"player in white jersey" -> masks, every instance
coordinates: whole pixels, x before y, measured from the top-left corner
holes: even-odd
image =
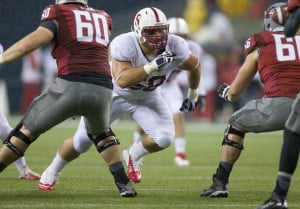
[[[168,24],[165,14],[159,9],[152,7],[141,9],[136,15],[134,21],[134,31],[117,36],[111,43],[111,48],[112,72],[114,84],[114,88],[111,117],[111,123],[118,118],[124,112],[128,113],[142,128],[149,137],[145,137],[139,142],[134,144],[127,149],[123,150],[123,157],[128,167],[128,177],[136,183],[141,182],[140,159],[145,155],[162,150],[170,146],[174,138],[174,125],[171,113],[158,88],[167,78],[174,68],[180,68],[188,71],[189,79],[189,88],[186,99],[183,102],[181,108],[183,112],[194,111],[196,104],[198,87],[200,79],[200,62],[198,58],[189,51],[187,42],[179,36],[168,33]],[[43,182],[43,176],[56,175],[57,178],[65,165],[90,148],[91,142],[86,134],[82,119],[76,133],[73,138],[72,142],[60,148],[59,153],[54,159],[50,165],[42,175],[41,179]],[[51,166],[52,170],[48,170]]]
[[[179,69],[174,69],[164,84],[160,86],[162,96],[168,105],[173,116],[174,123],[175,127],[175,138],[174,142],[175,156],[174,161],[175,165],[180,166],[188,166],[190,163],[186,156],[186,150],[185,127],[185,115],[180,109],[184,97],[183,93],[187,91],[188,87],[187,73]],[[173,17],[168,19],[169,27],[169,33],[175,34],[187,40],[189,50],[201,60],[202,56],[205,53],[198,43],[187,39],[189,34],[189,30],[188,26],[186,22],[183,18]],[[205,90],[203,85],[200,85],[204,82],[200,82],[198,90],[199,100],[198,106],[200,104],[201,108],[203,108],[205,96]],[[144,131],[137,124],[137,127],[133,134],[134,144],[141,140],[144,135]]]

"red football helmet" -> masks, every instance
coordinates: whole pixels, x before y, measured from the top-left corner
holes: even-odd
[[[283,26],[273,20],[272,16],[276,13],[276,9],[281,6],[285,5],[286,3],[281,2],[279,3],[272,4],[264,13],[263,26],[263,27],[265,31],[283,31]]]
[[[148,48],[151,49],[164,49],[167,43],[169,28],[165,14],[160,10],[156,8],[152,7],[148,7],[141,10],[137,13],[134,19],[134,32],[136,33],[138,40]]]

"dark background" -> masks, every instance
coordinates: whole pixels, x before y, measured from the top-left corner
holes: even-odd
[[[0,0],[0,42],[5,49],[24,36],[34,30],[38,27],[43,8],[49,4],[55,3],[55,0]],[[89,0],[89,6],[93,7],[96,9],[102,9],[109,13],[113,20],[113,37],[117,34],[124,32],[130,31],[131,29],[132,22],[137,11],[145,7],[152,6],[157,7],[164,11],[167,17],[174,16],[181,16],[185,6],[186,0],[110,0]],[[10,113],[15,113],[19,111],[19,107],[21,94],[21,84],[20,80],[21,64],[21,60],[20,60],[4,65],[0,71],[0,80],[3,79],[6,81],[9,101]]]

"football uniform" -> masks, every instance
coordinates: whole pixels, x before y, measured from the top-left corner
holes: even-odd
[[[26,114],[23,123],[35,137],[48,130],[55,125],[74,115],[84,115],[88,132],[94,135],[99,135],[109,127],[109,116],[111,108],[112,80],[108,59],[108,47],[112,24],[111,19],[108,14],[103,11],[97,10],[78,4],[54,4],[46,7],[43,11],[41,19],[41,26],[46,28],[53,32],[54,37],[51,41],[52,55],[56,60],[58,68],[58,77],[50,85],[49,89],[33,101]]]
[[[127,88],[122,88],[113,80],[114,85],[111,118],[111,123],[125,113],[129,114],[141,127],[149,137],[150,137],[161,147],[167,147],[173,141],[175,133],[174,127],[173,118],[168,106],[162,97],[158,86],[162,85],[174,69],[178,68],[178,65],[184,61],[191,55],[186,41],[178,36],[169,34],[166,47],[166,51],[170,51],[176,54],[175,61],[166,64],[161,71],[156,71],[147,77],[147,79],[134,86]],[[134,32],[130,32],[117,36],[111,43],[111,58],[121,61],[130,61],[133,67],[142,66],[152,61],[155,57],[148,57],[144,55],[139,45],[138,41]],[[81,151],[81,147],[89,147],[91,143],[86,134],[82,119],[74,137],[74,147],[77,151]]]
[[[265,96],[260,99],[250,101],[242,108],[234,113],[228,122],[243,132],[264,132],[268,131],[281,130],[284,128],[284,124],[291,110],[292,103],[300,89],[300,72],[299,45],[300,35],[293,38],[286,38],[282,32],[269,32],[265,31],[253,35],[245,42],[245,54],[248,54],[258,48],[259,51],[257,69],[261,80],[264,86]]]

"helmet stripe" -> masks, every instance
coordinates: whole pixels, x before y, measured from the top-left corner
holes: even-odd
[[[159,16],[155,8],[154,7],[150,7],[154,14],[156,19],[156,22],[160,22]]]

